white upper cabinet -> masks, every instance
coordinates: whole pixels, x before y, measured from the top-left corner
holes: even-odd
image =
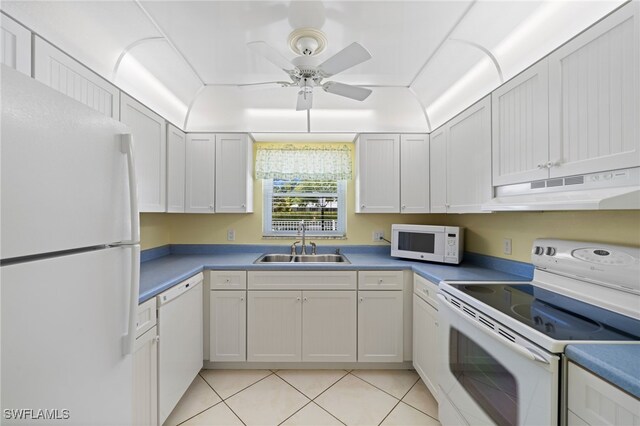
[[[34,78],[76,100],[94,109],[107,116],[118,120],[120,116],[119,109],[119,99],[120,93],[119,89],[47,42],[36,36],[34,46]]]
[[[361,134],[356,142],[356,213],[398,213],[400,209],[400,135],[376,134]]]
[[[253,212],[253,150],[252,143],[247,134],[217,134],[215,144],[216,165],[215,170],[215,212],[220,213],[246,213]]]
[[[631,167],[640,166],[640,54],[640,3],[634,0],[549,55],[550,117],[550,177],[564,176]]]
[[[487,96],[461,113],[448,122],[447,159],[446,163],[447,171],[447,213],[464,213],[481,212],[481,205],[492,198],[491,173],[491,96]]]
[[[1,50],[0,55],[2,63],[31,77],[31,32],[19,24],[3,14],[0,17],[0,48]]]
[[[458,115],[431,134],[431,157],[430,161],[431,179],[431,213],[467,213],[482,212],[481,205],[490,200],[492,195],[491,176],[491,96],[487,96]]]
[[[186,181],[185,212],[190,213],[214,213],[215,187],[215,134],[188,134],[186,142]]]
[[[121,121],[130,127],[133,136],[134,152],[138,190],[138,203],[140,212],[166,212],[166,124],[163,118],[127,95],[123,93],[121,97]]]
[[[446,167],[447,151],[448,128],[445,124],[430,135],[430,164],[429,168],[430,176],[430,201],[431,213],[446,213],[447,195]]]
[[[172,125],[167,123],[167,212],[172,213],[183,213],[185,210],[185,179],[186,134]]]
[[[429,135],[423,134],[404,134],[400,136],[400,162],[401,180],[400,178],[401,213],[429,213],[430,209],[429,184]]]
[[[492,136],[493,182],[494,186],[544,179],[548,177],[547,165],[549,153],[548,112],[548,60],[545,58],[497,89],[492,94]]]

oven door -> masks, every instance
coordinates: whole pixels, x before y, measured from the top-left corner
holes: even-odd
[[[460,307],[453,305],[449,295],[438,294],[440,301],[439,352],[440,421],[443,425],[467,423],[473,425],[554,425],[558,423],[559,357],[546,352],[512,332],[509,332],[514,341],[496,332],[498,324],[456,300]],[[494,324],[494,330],[484,323]],[[479,317],[486,321],[480,323]]]

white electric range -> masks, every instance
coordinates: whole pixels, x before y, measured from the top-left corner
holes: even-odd
[[[562,352],[569,343],[640,343],[640,249],[603,244],[538,238],[534,243],[531,258],[536,270],[532,282],[464,282],[444,281],[440,283],[439,339],[440,363],[439,391],[440,395],[440,421],[444,424],[550,425],[567,423],[562,408],[566,400],[566,360]]]

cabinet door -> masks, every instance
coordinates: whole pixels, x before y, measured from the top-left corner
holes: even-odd
[[[120,93],[119,89],[47,42],[36,36],[34,46],[34,78],[72,98],[94,109],[107,116],[118,120],[120,116],[119,99]]]
[[[545,58],[500,87],[492,93],[492,132],[493,182],[494,186],[525,182],[548,178],[547,164],[549,153],[548,115],[548,60]]]
[[[400,139],[401,181],[400,191],[401,197],[401,213],[429,213],[430,209],[429,202],[429,135],[401,135]]]
[[[188,134],[186,142],[186,199],[185,212],[190,213],[214,213],[215,185],[215,134]]]
[[[250,139],[247,134],[216,134],[216,168],[215,211],[219,213],[244,213],[253,212],[253,151]]]
[[[247,361],[270,361],[274,362],[301,361],[301,330],[302,312],[301,291],[249,291],[248,296]]]
[[[448,129],[445,124],[430,135],[430,204],[431,213],[446,213],[447,204],[447,200],[446,196],[447,192],[446,164],[447,158],[447,149]]]
[[[183,213],[185,210],[185,191],[186,137],[185,133],[181,131],[169,123],[167,129],[167,212],[174,213]]]
[[[398,213],[400,209],[400,152],[399,135],[375,134],[362,134],[356,142],[356,213]]]
[[[403,362],[403,291],[358,291],[358,362]]]
[[[0,15],[0,47],[1,51],[0,56],[2,63],[31,77],[31,32],[10,18],[4,15]]]
[[[413,340],[413,361],[414,367],[432,394],[437,397],[437,355],[438,351],[437,342],[437,310],[428,303],[415,295],[413,297],[413,325],[414,329]]]
[[[214,362],[219,361],[246,361],[246,291],[242,290],[228,291],[223,291],[215,290],[210,292],[210,361]]]
[[[631,2],[552,53],[549,58],[550,112],[550,177],[557,177],[631,167],[640,166],[640,65],[640,2]]]
[[[155,326],[136,339],[133,357],[133,425],[158,425],[158,372],[157,368],[158,356],[157,328]]]
[[[356,291],[303,291],[302,343],[302,361],[333,362],[356,362]]]
[[[448,123],[449,133],[447,144],[447,184],[447,213],[465,213],[482,212],[481,205],[492,198],[491,173],[491,97],[487,96],[457,116]]]
[[[138,188],[138,203],[140,212],[164,212],[166,208],[166,124],[163,118],[127,95],[123,93],[121,97],[121,121],[130,127],[133,137],[135,163]]]

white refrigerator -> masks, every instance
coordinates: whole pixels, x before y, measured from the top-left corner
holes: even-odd
[[[126,425],[132,422],[132,355],[139,287],[139,225],[132,143],[127,127],[3,65],[1,72],[1,101],[0,284],[1,333],[0,364],[0,424],[29,424]]]

